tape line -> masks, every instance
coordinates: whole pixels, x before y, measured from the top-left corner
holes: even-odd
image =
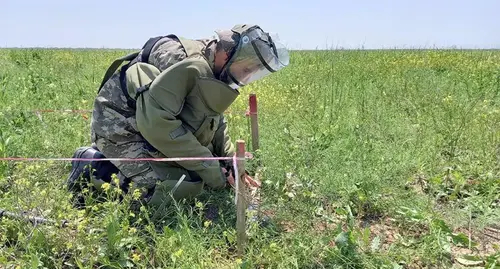
[[[13,157],[5,157],[0,159],[0,161],[144,161],[167,162],[188,161],[205,160],[231,160],[235,158],[231,157],[189,157],[167,158],[35,158]],[[236,158],[239,160],[251,159],[248,155],[246,158]]]

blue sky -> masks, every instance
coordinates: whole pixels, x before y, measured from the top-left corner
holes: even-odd
[[[1,0],[0,15],[0,47],[82,47],[105,48],[139,48],[151,36],[173,33],[190,38],[202,38],[214,35],[214,30],[229,28],[238,23],[257,23],[266,31],[278,33],[283,42],[291,49],[323,49],[339,47],[376,49],[387,48],[457,47],[462,48],[500,48],[500,0],[454,0],[431,0],[333,1],[314,0],[289,2],[282,0],[225,1],[209,1],[151,0],[138,5],[139,1],[95,0],[72,1],[66,0]]]

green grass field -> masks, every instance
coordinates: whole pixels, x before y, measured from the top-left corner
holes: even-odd
[[[86,209],[78,210],[72,207],[64,184],[70,168],[70,162],[0,162],[0,208],[15,212],[23,210],[54,220],[70,220],[71,227],[64,228],[48,225],[32,225],[22,220],[3,218],[0,222],[0,268],[373,268],[461,268],[462,264],[472,264],[488,268],[500,267],[500,233],[495,233],[500,213],[500,51],[448,50],[342,51],[292,51],[291,65],[282,71],[243,89],[241,95],[228,114],[232,139],[245,139],[250,147],[249,121],[245,116],[248,94],[254,91],[258,97],[261,152],[255,154],[263,163],[262,208],[272,213],[273,225],[263,228],[250,226],[248,248],[244,257],[238,258],[235,252],[235,211],[232,194],[204,193],[195,204],[181,203],[171,210],[165,223],[152,223],[145,211],[135,214],[128,210],[128,196],[122,204],[112,199],[100,203],[91,201]],[[129,52],[116,50],[78,50],[4,49],[0,52],[0,157],[70,157],[78,146],[89,145],[90,115],[73,113],[32,113],[38,109],[91,109],[96,90],[108,65],[117,57]],[[212,222],[204,218],[203,209],[210,204],[221,207],[221,216]]]

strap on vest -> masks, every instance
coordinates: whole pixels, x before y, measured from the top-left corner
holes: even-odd
[[[127,100],[127,105],[131,108],[135,109],[136,108],[136,104],[134,99],[132,99],[128,93],[128,91],[125,79],[126,71],[128,69],[129,65],[128,64],[123,66],[122,66],[120,70],[119,80],[120,82],[120,87],[123,93]]]
[[[145,63],[149,61],[149,57],[152,49],[153,47],[156,43],[158,41],[165,36],[158,36],[156,37],[150,38],[143,47],[143,52],[141,56],[141,62],[143,62]]]
[[[100,85],[98,92],[99,92],[108,79],[112,76],[120,65],[125,61],[130,61],[126,66],[125,70],[122,69],[124,73],[128,67],[137,62],[136,58],[139,55],[140,51],[137,51],[124,56],[117,59],[111,64],[106,72]],[[148,62],[149,57],[152,49],[155,44],[159,40],[165,36],[156,36],[158,37],[153,37],[148,40],[143,46],[141,50],[142,52],[141,58],[141,62]]]
[[[161,38],[168,37],[174,37],[178,39],[186,52],[188,58],[196,54],[200,54],[199,49],[199,45],[197,42],[181,37],[172,34],[165,36],[158,36],[150,38],[144,45],[140,51],[134,52],[119,58],[114,61],[107,70],[99,88],[98,92],[99,92],[108,79],[112,76],[121,64],[125,61],[130,61],[121,67],[119,76],[120,84],[121,89],[127,100],[127,105],[135,110],[136,106],[136,100],[143,92],[148,90],[151,83],[145,85],[137,89],[136,94],[134,99],[129,95],[125,79],[126,71],[130,66],[140,61],[141,62],[148,63],[150,54],[154,46]],[[140,59],[137,58],[141,51],[142,51]]]
[[[149,89],[149,84],[144,87],[137,89],[135,99],[134,99],[129,95],[125,79],[126,71],[130,66],[138,62],[136,57],[125,65],[121,67],[119,81],[120,79],[120,86],[124,95],[127,100],[127,105],[131,108],[136,109],[136,100],[139,95],[146,90]],[[142,49],[141,62],[148,63],[150,54],[154,45],[155,45],[157,41],[165,36],[158,36],[149,39],[145,44]]]
[[[136,91],[135,99],[137,100],[138,97],[144,92],[148,90],[149,90],[150,86],[152,82],[149,83],[138,88]]]
[[[100,86],[99,87],[98,91],[99,93],[101,89],[106,82],[114,73],[119,66],[125,61],[130,61],[137,57],[139,53],[140,52],[134,52],[119,58],[114,61],[109,67],[104,76]]]

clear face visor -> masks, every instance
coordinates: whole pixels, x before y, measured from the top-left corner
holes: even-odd
[[[241,37],[240,42],[236,51],[231,60],[227,69],[227,74],[231,81],[230,86],[236,88],[239,86],[243,86],[260,79],[268,75],[281,69],[289,64],[289,55],[287,49],[279,42],[277,37],[272,38],[268,34],[257,28],[245,34]]]

